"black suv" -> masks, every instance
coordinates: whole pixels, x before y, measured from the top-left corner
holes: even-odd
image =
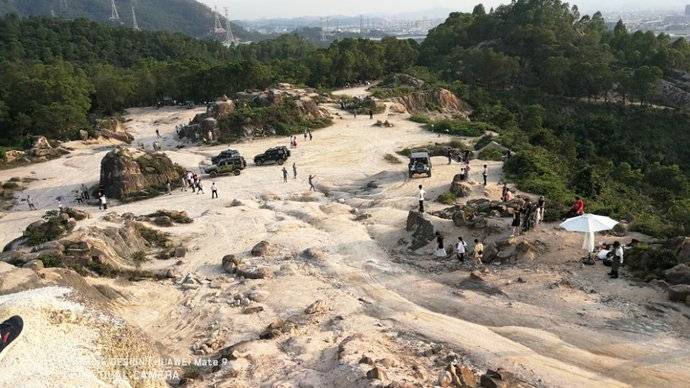
[[[254,162],[257,166],[274,163],[280,165],[282,165],[291,155],[290,151],[285,146],[282,146],[269,149],[262,154],[255,156]]]
[[[221,161],[229,159],[240,159],[241,157],[239,151],[231,149],[230,149],[223,151],[219,154],[216,156],[212,158],[212,163],[215,164],[219,164]]]

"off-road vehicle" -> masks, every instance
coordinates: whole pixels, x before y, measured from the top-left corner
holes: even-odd
[[[241,174],[241,170],[243,170],[246,166],[246,161],[241,157],[237,158],[231,158],[222,160],[217,164],[212,165],[205,169],[205,172],[212,177],[234,174],[236,176]]]
[[[427,177],[432,177],[432,165],[431,158],[427,150],[414,150],[410,155],[410,159],[409,163],[408,168],[409,177],[412,178],[415,174],[422,175],[427,175]]]
[[[256,155],[254,159],[254,163],[258,166],[268,164],[276,164],[281,165],[291,156],[291,152],[285,146],[281,146],[266,150],[263,154]]]
[[[223,151],[219,154],[216,156],[212,158],[212,163],[218,165],[221,161],[225,160],[230,159],[240,159],[242,158],[238,150],[229,149],[224,151]]]

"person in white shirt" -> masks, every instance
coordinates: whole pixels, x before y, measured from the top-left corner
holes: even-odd
[[[99,199],[100,203],[99,204],[99,209],[103,210],[107,210],[107,200],[105,195],[103,194],[102,194]]]
[[[419,185],[418,199],[419,201],[419,211],[420,213],[424,213],[424,206],[425,196],[425,192],[422,185]]]
[[[467,244],[463,239],[463,237],[458,237],[458,241],[456,245],[456,256],[460,261],[464,261],[466,252],[467,250]]]
[[[623,264],[624,252],[620,242],[616,241],[613,245],[613,250],[612,266],[611,271],[609,274],[610,278],[615,279],[619,277],[618,271],[620,266]]]

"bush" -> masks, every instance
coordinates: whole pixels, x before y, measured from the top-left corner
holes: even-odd
[[[147,257],[146,252],[140,250],[133,253],[132,254],[130,259],[138,265],[149,260]]]
[[[135,227],[140,235],[149,243],[153,246],[158,247],[166,247],[170,240],[169,238],[169,234],[157,231],[157,230],[147,227],[143,224],[137,223]]]
[[[503,159],[504,153],[498,149],[488,149],[479,153],[478,158],[481,160],[502,161]]]
[[[422,124],[428,124],[432,122],[432,120],[428,115],[420,114],[414,114],[408,119],[411,121]]]
[[[483,135],[477,142],[474,147],[475,150],[480,150],[493,141],[494,141],[495,137],[492,135]]]
[[[646,277],[651,274],[657,277],[662,277],[664,271],[669,269],[678,264],[678,260],[673,251],[663,248],[655,248],[645,244],[641,244],[636,247],[629,250],[626,254],[624,263],[633,271],[642,277]]]
[[[442,133],[455,136],[472,137],[482,136],[486,131],[495,131],[497,127],[481,122],[474,122],[457,119],[443,119],[445,120],[435,121],[426,125],[427,129],[437,133]]]
[[[450,192],[446,192],[438,197],[437,202],[439,202],[446,205],[454,205],[457,199],[456,195]]]
[[[402,162],[399,158],[392,154],[385,154],[384,157],[384,159],[388,162],[392,164],[401,164]]]
[[[63,262],[61,257],[50,255],[52,256],[44,256],[40,258],[45,268],[54,268],[61,267],[63,266]]]

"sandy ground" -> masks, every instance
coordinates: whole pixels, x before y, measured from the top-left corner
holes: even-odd
[[[238,177],[215,178],[221,199],[181,191],[141,202],[112,206],[111,212],[145,214],[157,209],[186,210],[194,220],[192,224],[166,229],[191,249],[177,269],[204,280],[200,289],[184,291],[170,281],[132,282],[108,279],[88,279],[90,284],[110,287],[121,294],[108,309],[157,343],[167,357],[193,358],[195,345],[212,337],[227,345],[249,340],[243,356],[196,386],[367,386],[380,383],[364,377],[370,366],[358,362],[364,354],[386,368],[385,381],[433,386],[451,357],[463,357],[479,367],[507,368],[537,386],[690,386],[690,311],[684,306],[667,303],[663,290],[628,279],[609,281],[602,266],[583,267],[577,262],[581,238],[544,225],[524,238],[543,241],[549,250],[535,261],[506,266],[490,266],[482,275],[495,292],[468,286],[469,269],[456,261],[431,258],[431,246],[410,254],[401,244],[407,212],[415,206],[416,185],[423,184],[431,201],[446,191],[459,166],[435,157],[433,178],[408,179],[405,164],[391,164],[382,157],[399,149],[449,140],[425,131],[403,115],[351,116],[330,107],[336,116],[334,126],[314,132],[314,141],[300,141],[287,165],[291,179],[283,184],[281,166],[249,167]],[[30,194],[40,209],[28,212],[22,204],[1,219],[0,244],[9,242],[47,209],[56,208],[58,196],[66,200],[81,183],[94,184],[99,178],[100,160],[108,148],[79,147],[66,158],[0,172],[0,181],[16,176],[37,178],[22,195]],[[199,110],[173,109],[130,109],[127,125],[139,142],[150,148],[158,128],[165,152],[177,163],[196,171],[225,147],[177,146],[174,125],[187,122]],[[233,253],[252,266],[266,268],[274,274],[270,279],[246,280],[222,273],[221,257]],[[31,355],[40,345],[54,351],[73,350],[68,345],[33,339],[14,349],[13,358],[0,362],[1,368]],[[460,234],[468,241],[508,235],[494,236],[454,227],[450,221],[427,216],[451,243]],[[297,328],[275,341],[254,341],[267,325],[279,318],[295,320]],[[501,163],[488,161],[490,186],[473,185],[473,197],[500,196]],[[231,145],[249,160],[268,147],[288,144],[288,138],[271,138]],[[260,258],[250,257],[250,249],[263,239],[275,246],[274,254]],[[12,294],[7,302],[0,298],[0,313],[9,314],[23,299]],[[250,315],[232,302],[245,298],[264,310]],[[104,224],[101,211],[91,208],[94,218],[80,223],[80,228]],[[319,299],[328,307],[318,314],[305,316],[304,309]],[[33,372],[30,368],[19,368],[5,379],[21,381]],[[472,161],[472,180],[479,183],[482,161]],[[308,193],[307,175],[316,175],[317,193]],[[376,119],[387,119],[396,125],[392,128],[371,127]],[[355,221],[352,209],[371,214],[368,220]],[[350,95],[365,95],[364,87],[339,92]],[[171,262],[151,262],[149,267],[171,267]],[[84,340],[79,345],[105,358]],[[104,383],[87,375],[85,385]],[[445,206],[429,201],[431,211]],[[242,206],[228,206],[234,198],[242,202]],[[29,325],[43,325],[36,316]],[[292,178],[292,162],[299,174]],[[366,188],[372,180],[378,187]]]

